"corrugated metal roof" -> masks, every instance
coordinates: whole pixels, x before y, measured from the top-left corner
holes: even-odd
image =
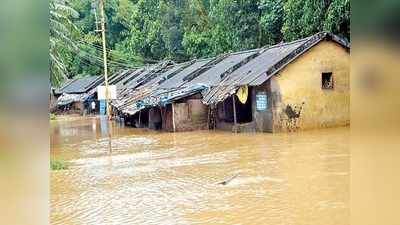
[[[333,40],[346,48],[349,48],[348,44],[337,36],[324,32],[322,32],[309,37],[299,40],[293,42],[280,44],[266,48],[267,49],[262,50],[261,54],[253,59],[249,62],[235,71],[228,75],[215,87],[203,93],[203,102],[206,104],[213,104],[223,100],[230,95],[234,93],[239,86],[245,85],[256,86],[260,85],[266,81],[277,72],[283,68],[292,61],[312,47],[325,39]]]
[[[129,89],[133,89],[139,86],[155,77],[159,75],[159,73],[163,71],[167,66],[171,62],[163,62],[155,65],[153,65],[149,68],[145,69],[145,71],[126,82],[125,81],[125,86]]]
[[[137,88],[129,90],[129,93],[123,94],[119,95],[119,99],[117,99],[114,103],[115,106],[119,106],[119,108],[131,108],[135,101],[145,97],[155,92],[157,89],[161,80],[167,79],[171,77],[175,74],[178,73],[189,65],[188,63],[185,63],[181,64],[168,66],[163,70],[159,72],[159,74],[152,79],[145,83],[141,86]]]
[[[87,76],[89,77],[79,78],[81,79],[76,79],[60,91],[62,91],[62,93],[72,94],[73,93],[84,93],[88,91],[89,90],[89,86],[94,82],[99,79],[99,76]]]
[[[144,68],[140,68],[142,69],[134,70],[129,70],[128,74],[126,75],[125,76],[123,79],[116,83],[117,86],[126,86],[127,84],[128,83],[133,79],[138,76],[139,76],[147,70]]]
[[[310,37],[292,42],[280,44],[261,49],[253,50],[222,55],[216,58],[191,61],[185,64],[176,65],[159,70],[149,69],[139,75],[128,78],[124,78],[125,83],[131,88],[126,88],[115,102],[118,109],[123,110],[133,110],[136,103],[144,99],[157,99],[165,96],[169,96],[173,93],[179,93],[178,98],[183,96],[187,93],[182,89],[194,87],[196,85],[203,84],[211,88],[202,91],[204,104],[214,104],[235,93],[237,88],[243,85],[257,86],[263,83],[287,65],[309,49],[323,40],[332,40],[338,43],[345,48],[349,49],[348,43],[342,39],[329,33],[321,32]]]
[[[298,41],[286,44],[279,45],[271,47],[267,49],[262,53],[256,57],[247,64],[235,71],[227,77],[227,81],[241,77],[238,81],[238,85],[259,85],[262,83],[254,83],[254,80],[263,73],[293,51],[300,46],[305,43],[308,39],[303,39]]]
[[[73,82],[75,79],[69,79],[65,81],[59,86],[59,87],[55,89],[54,93],[57,94],[61,94],[63,93],[62,90]]]
[[[197,84],[204,84],[208,86],[214,86],[219,84],[221,80],[221,76],[227,71],[235,69],[234,67],[249,57],[253,56],[259,52],[259,49],[254,49],[256,50],[252,50],[241,52],[233,53],[228,56],[221,61],[214,65],[212,65],[210,69],[203,73],[184,85],[185,86],[189,86]]]
[[[147,70],[135,77],[131,80],[125,84],[126,87],[130,89],[135,88],[138,84],[138,80],[142,79],[151,73],[152,73],[152,70]]]
[[[175,73],[181,69],[182,69],[188,64],[177,64],[179,65],[175,65],[171,66],[171,68],[154,79],[153,79],[146,84],[147,85],[151,85],[155,83],[157,83],[163,80],[167,80],[169,76],[173,75]]]
[[[109,84],[112,85],[116,84],[117,83],[122,80],[122,79],[126,77],[125,76],[129,74],[132,70],[128,69],[123,69],[119,71],[114,74],[113,75],[109,80]],[[135,69],[134,71],[136,71]]]
[[[184,78],[202,67],[203,66],[210,62],[213,59],[204,59],[200,60],[197,60],[196,62],[184,69],[180,72],[164,82],[159,86],[159,88],[166,89],[171,89],[180,87],[181,85],[185,83]]]

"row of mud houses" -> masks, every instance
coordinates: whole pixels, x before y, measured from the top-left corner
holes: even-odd
[[[350,46],[346,41],[330,33],[322,32],[303,39],[252,50],[224,54],[214,58],[194,60],[178,64],[166,62],[137,69],[122,70],[110,77],[110,84],[117,86],[117,98],[111,102],[115,118],[121,119],[127,125],[139,128],[158,129],[168,131],[184,131],[204,129],[219,129],[237,132],[276,132],[349,125],[350,121],[350,76]],[[60,88],[56,94],[62,93],[57,102],[85,99],[83,104],[96,98],[95,87],[102,84],[104,80],[100,77],[90,77],[75,81]],[[79,89],[79,93],[65,92],[69,89]]]

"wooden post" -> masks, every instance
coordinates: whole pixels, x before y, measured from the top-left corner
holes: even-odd
[[[210,128],[210,114],[211,110],[209,106],[208,108],[207,122],[207,126],[209,130]]]
[[[236,134],[237,132],[237,120],[236,109],[235,98],[235,94],[232,95],[233,112],[234,116],[233,114],[234,118],[234,128]]]
[[[173,132],[176,132],[175,115],[175,112],[174,107],[175,103],[172,103],[172,118],[173,128]]]
[[[139,111],[139,115],[138,124],[138,128],[141,128],[141,111]]]
[[[163,107],[160,106],[159,109],[160,109],[161,119],[161,129],[164,129],[165,127],[164,123],[165,119],[165,113]]]

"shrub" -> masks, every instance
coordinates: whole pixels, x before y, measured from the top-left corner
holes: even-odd
[[[54,113],[51,113],[49,114],[50,120],[56,120],[56,115]]]
[[[56,160],[52,159],[50,161],[50,166],[51,170],[64,170],[68,169],[68,163],[64,161],[60,160]]]

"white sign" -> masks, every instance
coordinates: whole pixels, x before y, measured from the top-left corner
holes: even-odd
[[[97,89],[98,96],[98,100],[105,100],[106,98],[106,90],[105,86],[98,86]],[[108,88],[109,95],[109,99],[117,99],[117,89],[115,85],[109,85]]]

